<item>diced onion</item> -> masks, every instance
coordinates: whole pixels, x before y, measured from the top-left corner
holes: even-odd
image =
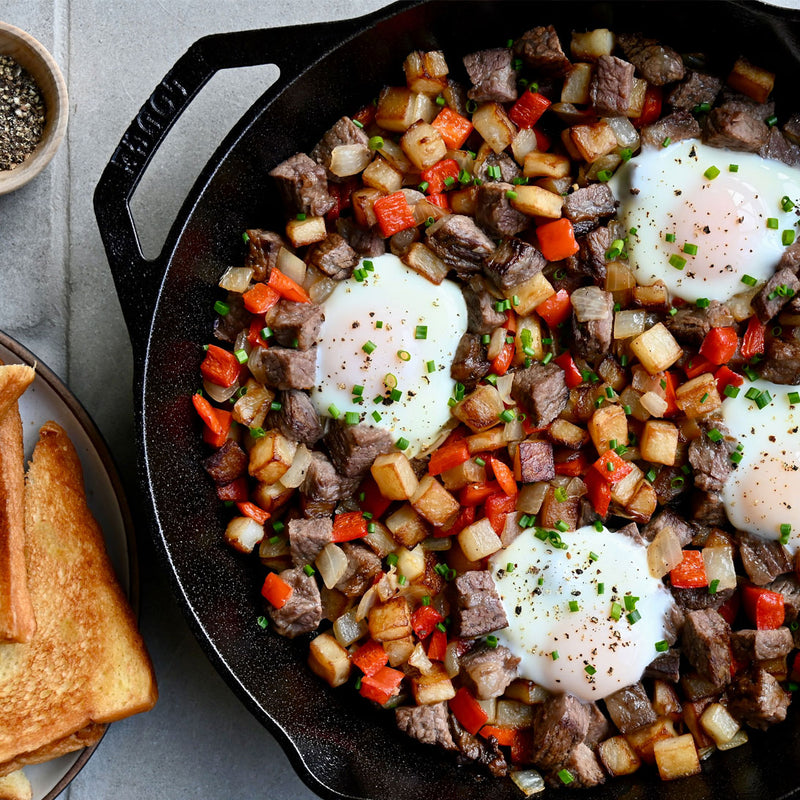
[[[630,119],[624,116],[618,116],[616,117],[608,117],[603,119],[611,128],[616,138],[620,148],[629,148],[633,151],[638,150],[640,143],[640,136]]]
[[[511,145],[514,158],[518,164],[523,165],[525,157],[528,153],[537,150],[537,140],[535,131],[531,128],[526,128],[518,131],[513,140]]]
[[[587,180],[599,180],[599,174],[603,172],[614,172],[621,162],[620,156],[615,153],[610,153],[600,157],[586,167],[585,176]]]
[[[326,587],[333,588],[345,573],[348,565],[348,560],[346,555],[342,549],[333,543],[328,543],[315,560],[315,564],[321,576]]]
[[[661,529],[647,548],[648,571],[653,578],[661,578],[681,563],[683,556],[680,540],[676,532],[670,527],[665,527]]]
[[[545,783],[541,774],[535,770],[530,769],[524,770],[514,770],[509,773],[511,779],[524,795],[528,797],[541,793],[545,790]]]
[[[618,261],[609,261],[606,267],[607,272],[606,276],[605,287],[606,291],[612,292],[622,290],[631,289],[637,284],[634,276],[630,269],[624,264]]]
[[[750,289],[737,294],[728,300],[726,304],[735,320],[739,322],[749,318],[754,312],[751,303],[756,294],[761,290],[764,284],[760,283]]]
[[[586,485],[582,479],[578,477],[572,477],[565,486],[568,499],[569,498],[579,498],[585,496],[588,492]]]
[[[271,536],[267,538],[263,538],[259,546],[259,558],[266,559],[276,558],[284,555],[288,555],[289,551],[289,545],[288,540],[284,537],[279,537],[274,541],[270,541]]]
[[[330,172],[340,177],[346,177],[358,174],[366,168],[372,159],[373,153],[365,144],[346,144],[334,147],[331,154]]]
[[[411,163],[399,144],[386,137],[384,140],[380,153],[390,164],[400,172],[405,174],[412,172],[412,167]]]
[[[522,441],[526,436],[522,422],[517,416],[515,419],[505,424],[504,429],[504,438],[509,444],[510,449],[513,443]]]
[[[277,268],[284,274],[296,282],[302,285],[305,279],[306,271],[306,266],[305,262],[286,248],[281,247],[278,252],[276,263]]]
[[[643,394],[640,399],[641,406],[650,414],[654,417],[660,418],[666,413],[668,406],[667,401],[652,391],[648,391]]]
[[[281,478],[281,482],[288,488],[296,488],[300,486],[305,478],[308,469],[311,463],[312,459],[311,453],[305,445],[300,444],[296,451],[290,467],[287,471]]]
[[[614,323],[614,339],[624,339],[639,335],[645,331],[646,311],[638,309],[616,311]]]
[[[517,498],[516,509],[521,512],[530,515],[534,515],[538,513],[544,500],[544,498],[550,485],[548,482],[538,482],[531,484],[527,484],[521,487]]]
[[[360,639],[367,633],[368,627],[366,620],[356,618],[356,609],[352,608],[344,614],[339,617],[333,624],[333,632],[336,639],[343,647],[347,647]]]
[[[356,610],[356,619],[359,620],[366,618],[370,611],[377,602],[379,598],[376,586],[371,586],[362,596]]]
[[[243,293],[248,290],[253,273],[253,269],[248,267],[231,267],[226,269],[221,278],[218,285],[222,289],[230,292]]]
[[[586,322],[605,318],[608,313],[608,305],[607,294],[596,286],[579,287],[573,291],[570,297],[577,322]]]
[[[424,550],[435,552],[448,551],[452,546],[452,537],[448,536],[442,536],[440,537],[428,537],[421,543]]]
[[[411,666],[419,670],[422,675],[427,675],[434,671],[433,664],[427,656],[421,643],[417,643],[409,658],[407,663]]]
[[[375,521],[374,529],[363,537],[365,542],[382,559],[396,548],[396,543],[384,525]]]
[[[420,192],[414,189],[404,188],[401,190],[404,195],[408,205],[413,208],[417,203],[424,199],[425,196]]]
[[[717,745],[717,748],[721,751],[729,750],[744,744],[748,742],[748,733],[742,728],[726,743]]]
[[[487,356],[490,361],[495,359],[499,355],[503,348],[507,334],[506,328],[498,327],[492,332],[487,349]]]
[[[332,292],[338,284],[338,281],[325,277],[315,282],[308,290],[311,301],[318,304],[322,303]]]
[[[231,386],[223,387],[206,380],[203,381],[203,385],[204,393],[208,395],[213,401],[220,403],[224,402],[234,395],[239,388],[239,381],[237,378]]]
[[[458,652],[459,644],[458,642],[451,642],[446,645],[445,655],[443,663],[449,678],[452,678],[460,672],[460,665]]]
[[[702,553],[709,585],[714,581],[718,581],[717,591],[735,588],[737,583],[733,557],[731,548],[723,545],[703,548]]]

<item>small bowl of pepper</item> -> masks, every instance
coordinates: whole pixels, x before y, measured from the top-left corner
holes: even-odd
[[[0,21],[0,195],[16,190],[38,175],[52,159],[64,137],[68,118],[68,98],[66,84],[59,68],[52,56],[42,44],[29,34],[14,26]]]

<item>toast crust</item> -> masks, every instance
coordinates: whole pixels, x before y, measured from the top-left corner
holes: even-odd
[[[35,370],[30,366],[19,364],[5,365],[0,360],[0,420],[4,417],[7,411],[16,405],[19,398],[33,381],[35,376]]]

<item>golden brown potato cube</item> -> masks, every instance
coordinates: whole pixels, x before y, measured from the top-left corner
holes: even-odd
[[[752,64],[741,56],[735,63],[727,79],[728,85],[759,103],[765,103],[773,88],[775,79],[775,74]]]
[[[423,572],[411,581],[410,588],[412,589],[412,593],[420,599],[425,596],[434,597],[445,589],[445,581],[442,576],[436,569],[440,562],[438,556],[433,551],[425,551],[425,560]]]
[[[611,494],[612,500],[622,506],[627,506],[634,496],[644,475],[641,469],[635,464],[631,463],[632,470],[628,475],[612,485],[612,490]]]
[[[379,155],[366,167],[362,174],[362,179],[365,185],[378,190],[383,193],[391,193],[400,190],[403,184],[403,175]]]
[[[542,338],[542,329],[539,315],[520,316],[517,321],[517,334],[515,338],[515,349],[514,364],[518,366],[524,364],[526,359],[543,360],[545,353]]]
[[[356,190],[352,193],[351,198],[354,216],[357,223],[363,227],[369,228],[376,224],[377,217],[374,211],[374,204],[376,199],[382,196],[382,191],[372,188],[364,188]]]
[[[716,381],[712,373],[704,373],[681,385],[676,390],[676,402],[679,408],[691,419],[705,415],[719,408],[723,404],[717,388]]]
[[[512,700],[505,696],[501,699],[497,699],[495,714],[495,724],[501,727],[508,728],[526,728],[531,727],[534,723],[534,717],[535,709],[528,703],[513,699]]]
[[[539,513],[539,526],[548,529],[560,529],[566,526],[566,530],[573,531],[577,529],[580,515],[580,499],[576,497],[569,497],[562,501],[556,498],[554,486],[549,486],[545,494]]]
[[[582,159],[582,155],[576,146],[572,138],[570,128],[564,128],[561,133],[561,142],[570,158],[574,161],[579,161]]]
[[[672,423],[661,420],[648,420],[643,427],[639,444],[642,458],[651,462],[671,466],[675,463],[679,434],[677,427]]]
[[[477,206],[477,187],[471,186],[466,188],[452,191],[447,193],[448,198],[452,212],[465,215],[474,216]]]
[[[531,151],[525,156],[523,168],[523,174],[527,177],[542,177],[563,178],[569,176],[571,171],[571,163],[569,159],[562,155],[537,151]]]
[[[407,85],[413,92],[422,93],[435,96],[442,92],[447,86],[448,68],[443,51],[412,51],[408,56],[403,64]]]
[[[426,122],[419,120],[411,125],[402,138],[400,142],[402,149],[417,169],[422,170],[426,169],[445,157],[447,150],[446,145],[439,130]]]
[[[414,494],[418,485],[418,480],[409,460],[403,452],[398,451],[378,456],[371,467],[371,473],[382,495],[386,498],[392,500],[406,500]]]
[[[788,675],[788,666],[786,656],[780,656],[774,658],[762,660],[758,662],[759,667],[768,672],[779,681],[783,681],[787,679]]]
[[[631,340],[630,345],[631,350],[645,368],[651,375],[667,369],[679,359],[683,352],[680,346],[663,323],[659,322],[635,338]]]
[[[655,742],[653,748],[655,760],[662,780],[672,780],[700,773],[701,769],[698,755],[692,735],[688,733],[671,738],[664,738]]]
[[[411,680],[412,692],[417,705],[433,704],[451,699],[455,696],[454,686],[443,665],[437,662],[433,662],[431,671],[427,674],[421,674]]]
[[[561,103],[584,104],[588,103],[590,98],[589,91],[589,86],[592,78],[593,70],[592,65],[588,63],[575,63],[570,68],[565,76],[561,94]]]
[[[437,479],[430,475],[426,475],[419,483],[416,491],[410,499],[411,506],[426,520],[436,527],[445,527],[454,520],[460,509],[459,503],[451,493],[447,491]]]
[[[369,631],[372,638],[380,642],[386,642],[400,639],[412,635],[411,617],[409,605],[405,597],[397,595],[385,603],[374,606],[369,613],[368,618]]]
[[[248,469],[250,475],[258,480],[267,484],[274,484],[284,475],[291,465],[298,445],[287,438],[277,429],[267,430],[263,437],[257,439],[250,451],[250,457]]]
[[[641,760],[624,736],[614,736],[598,744],[597,753],[603,765],[610,775],[615,776],[633,774],[641,765]]]
[[[615,303],[619,303],[622,307],[630,304],[633,289],[636,285],[636,279],[632,272],[627,265],[619,261],[611,261],[606,264],[606,269],[605,290],[612,293]]]
[[[440,285],[449,271],[449,267],[428,247],[422,243],[416,241],[401,259],[404,263],[416,272],[422,275],[435,285]]]
[[[380,94],[375,116],[375,122],[384,129],[395,132],[404,132],[418,119],[417,112],[417,94],[406,87],[385,87]]]
[[[739,730],[740,726],[723,705],[717,702],[709,705],[705,710],[700,718],[700,722],[705,731],[708,733],[717,745],[723,745],[730,741]]]
[[[517,314],[524,316],[529,314],[544,301],[556,293],[554,288],[543,273],[539,272],[524,282],[504,292],[509,297],[517,297],[519,301],[516,307]]]
[[[535,705],[544,702],[550,694],[548,690],[532,681],[524,679],[514,679],[504,692],[504,697],[530,705]]]
[[[631,519],[638,523],[644,523],[650,520],[657,507],[658,501],[656,492],[652,485],[646,481],[642,480],[639,484],[633,496],[626,506],[626,510]]]
[[[351,667],[349,652],[329,633],[322,633],[310,643],[308,663],[312,671],[333,687],[341,686],[349,679]]]
[[[575,450],[579,449],[589,441],[589,435],[584,429],[566,420],[558,418],[552,423],[547,431],[547,435],[553,443]]]
[[[664,716],[654,722],[625,735],[629,743],[643,761],[652,764],[655,760],[653,749],[656,743],[661,740],[674,738],[676,735],[673,722]]]
[[[563,201],[561,196],[534,185],[520,185],[514,188],[515,197],[511,199],[511,206],[522,213],[531,216],[545,217],[551,219],[557,219],[561,217]]]
[[[410,505],[406,503],[386,519],[386,524],[396,542],[408,548],[412,548],[427,537],[429,533],[426,523]]]
[[[549,481],[555,477],[555,472],[552,443],[546,441],[526,440],[518,443],[514,458],[514,474],[517,481],[528,484],[540,481]]]
[[[451,408],[451,414],[475,432],[485,431],[499,423],[499,414],[503,412],[505,407],[497,389],[489,384],[479,386]]]
[[[603,120],[593,123],[575,125],[569,128],[571,141],[582,158],[590,164],[602,156],[612,152],[619,146],[612,128]]]
[[[628,428],[627,417],[622,405],[606,404],[595,410],[587,426],[591,438],[599,454],[603,454],[609,449],[628,444]]]
[[[279,482],[270,484],[263,482],[258,482],[256,486],[251,493],[251,500],[261,508],[273,514],[282,508],[287,503],[294,493],[294,489],[287,488]]]
[[[440,474],[440,478],[445,488],[452,492],[458,490],[471,483],[482,482],[486,480],[486,468],[477,463],[474,459],[468,459],[467,461]]]
[[[712,701],[709,699],[703,699],[692,702],[684,702],[682,715],[684,723],[693,736],[698,749],[702,749],[706,747],[712,746],[714,742],[702,726],[700,721],[703,713]]]
[[[224,535],[225,541],[239,552],[249,553],[264,539],[264,526],[252,518],[245,516],[235,516],[228,523]]]
[[[292,245],[296,248],[319,242],[325,239],[327,235],[324,217],[308,216],[302,220],[294,218],[289,221],[286,226],[286,235]]]
[[[250,428],[262,427],[267,414],[276,394],[251,377],[245,384],[245,392],[236,402],[233,407],[232,416],[235,421]]]
[[[472,122],[475,129],[495,153],[499,154],[511,145],[517,132],[517,128],[507,115],[502,105],[494,102],[481,104],[472,116]]]
[[[470,435],[465,438],[469,452],[472,454],[496,450],[506,446],[508,442],[503,426],[497,426],[488,430]]]
[[[457,536],[463,555],[470,561],[476,562],[500,550],[503,544],[486,517],[464,528]]]
[[[668,717],[674,721],[678,721],[682,716],[682,707],[676,691],[673,685],[662,680],[656,679],[653,685],[653,698],[652,702],[653,708],[658,716]]]
[[[602,55],[611,55],[615,45],[615,36],[608,28],[600,28],[585,32],[573,32],[570,45],[570,49],[573,59],[595,61]]]
[[[401,638],[384,642],[383,645],[389,660],[389,666],[396,667],[406,663],[408,659],[414,650],[416,643],[412,635],[408,635]]]
[[[633,302],[638,306],[645,308],[665,310],[669,302],[669,295],[666,285],[661,281],[657,281],[651,285],[647,286],[636,285],[632,290]]]

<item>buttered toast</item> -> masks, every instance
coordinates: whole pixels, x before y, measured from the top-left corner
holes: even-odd
[[[44,760],[34,752],[41,749],[51,758],[53,745],[91,727],[92,723],[107,723],[152,708],[158,696],[152,667],[132,613],[117,582],[105,550],[102,534],[86,503],[80,460],[65,432],[54,421],[44,424],[28,470],[25,496],[26,558],[29,588],[37,623],[36,634],[28,644],[0,644],[0,776],[27,759]],[[83,746],[80,735],[75,737],[75,748]]]

